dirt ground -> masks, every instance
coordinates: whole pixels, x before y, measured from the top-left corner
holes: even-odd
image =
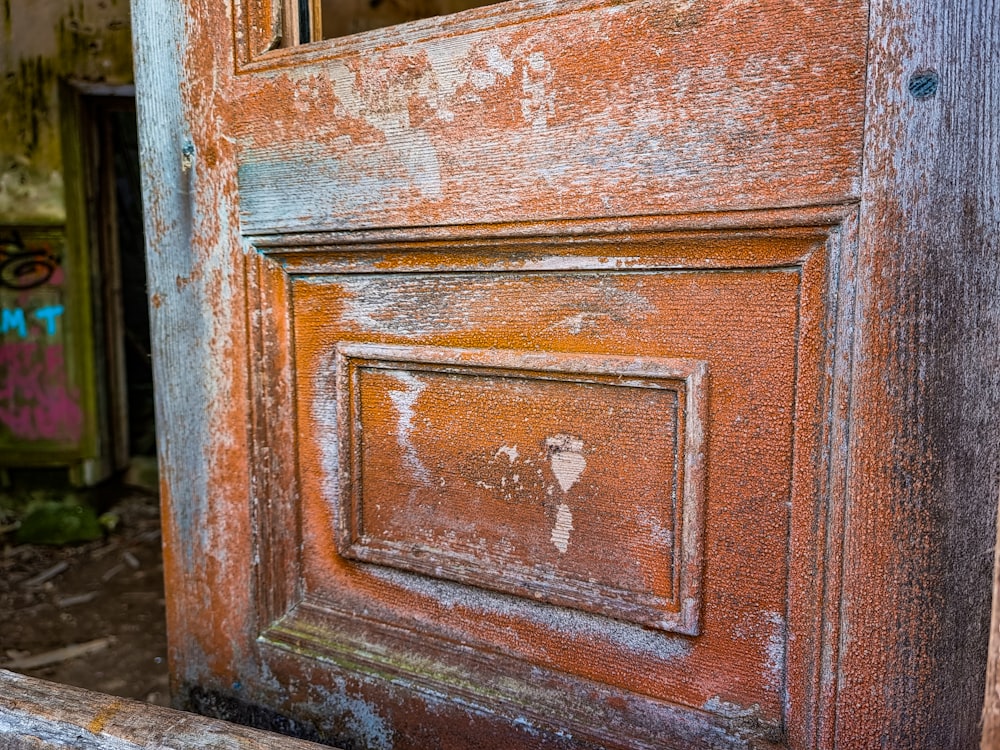
[[[148,492],[118,488],[110,509],[118,518],[118,525],[103,539],[67,547],[15,544],[12,529],[0,534],[0,667],[61,683],[163,705],[169,705],[158,499]]]

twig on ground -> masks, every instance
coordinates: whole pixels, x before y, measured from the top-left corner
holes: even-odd
[[[124,564],[119,563],[110,568],[101,575],[101,581],[105,583],[109,581],[126,568]]]
[[[71,645],[31,656],[15,659],[4,664],[0,664],[0,668],[16,670],[23,670],[34,669],[58,663],[98,652],[115,643],[116,639],[112,635],[83,643]]]
[[[86,603],[91,601],[100,593],[96,591],[92,591],[81,594],[57,598],[55,601],[56,606],[60,608],[65,608],[80,604]]]
[[[34,587],[39,586],[54,578],[68,569],[70,565],[65,561],[61,561],[35,576],[23,582],[22,586],[29,587]]]

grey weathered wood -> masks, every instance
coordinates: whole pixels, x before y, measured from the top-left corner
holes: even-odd
[[[0,670],[0,746],[7,750],[185,750],[245,750],[249,749],[318,750],[319,745],[163,707],[114,697]]]
[[[992,750],[1000,745],[1000,529],[997,531],[997,547],[995,553],[992,618],[990,632],[990,642],[986,676],[986,693],[983,707],[982,724],[981,750]]]
[[[823,746],[917,748],[971,748],[979,741],[1000,451],[1000,244],[1000,165],[997,112],[1000,101],[1000,7],[995,0],[874,0],[872,4],[858,284],[859,308],[852,410],[848,517],[842,618],[851,624],[841,644],[838,715],[826,725]],[[939,79],[936,93],[918,99],[921,80],[913,77],[931,71]],[[864,681],[862,674],[879,674],[880,680]]]

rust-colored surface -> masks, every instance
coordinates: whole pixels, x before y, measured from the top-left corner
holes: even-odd
[[[386,618],[417,618],[422,628],[597,682],[699,708],[716,701],[756,709],[776,724],[780,722],[787,577],[788,517],[800,277],[796,268],[755,272],[520,273],[350,277],[325,283],[304,279],[293,287],[299,428],[302,434],[300,465],[315,467],[302,475],[306,587],[325,599],[386,610]],[[574,617],[551,608],[512,603],[457,589],[427,589],[422,582],[356,566],[339,558],[333,546],[330,500],[338,497],[337,464],[330,464],[332,406],[326,372],[336,342],[357,340],[577,352],[634,357],[678,356],[706,362],[711,374],[705,459],[708,490],[705,539],[687,540],[704,548],[705,632],[693,642],[610,621],[579,618],[575,638],[565,637]],[[388,432],[402,448],[385,446],[377,458],[388,462],[401,449],[400,465],[374,468],[362,475],[362,489],[388,505],[397,491],[405,497],[408,485],[433,486],[456,464],[485,481],[494,473],[489,457],[506,446],[520,453],[498,479],[515,482],[555,443],[592,465],[575,478],[605,495],[606,514],[619,505],[618,518],[627,518],[628,508],[658,502],[648,488],[629,493],[628,476],[655,482],[655,473],[642,470],[646,440],[627,441],[622,451],[600,454],[612,437],[597,395],[553,394],[565,412],[542,418],[527,394],[505,399],[502,387],[489,388],[483,397],[501,400],[476,409],[498,429],[508,424],[512,432],[489,442],[484,426],[476,431],[483,444],[463,442],[473,456],[451,458],[450,441],[432,430],[463,437],[459,407],[434,395],[437,388],[415,378],[397,389],[389,426],[370,425],[373,441]],[[549,463],[526,501],[551,505],[535,527],[504,528],[512,519],[500,496],[476,505],[474,524],[464,530],[473,543],[491,538],[530,546],[535,538],[564,534],[563,542],[586,544],[575,565],[597,571],[616,564],[599,543],[642,545],[654,541],[656,516],[639,508],[627,543],[610,531],[570,532],[557,507],[586,500],[578,495],[556,504],[547,497],[546,484],[562,492],[556,467]],[[677,434],[669,416],[640,418],[633,411],[627,430]],[[434,533],[435,525],[421,514],[419,493],[396,524]],[[642,573],[617,570],[627,587],[640,586]],[[444,576],[462,578],[462,566],[453,561]],[[474,396],[453,386],[454,397],[468,404]],[[566,587],[573,570],[552,569]],[[548,550],[521,564],[545,563]],[[390,492],[380,486],[385,480],[403,486]],[[451,511],[448,522],[462,524],[462,514]],[[490,552],[484,549],[475,558],[488,565]],[[531,588],[531,578],[522,574],[520,588]],[[587,601],[586,585],[578,585],[577,596]]]
[[[914,489],[885,479],[898,444],[940,450],[939,433],[906,443],[918,402],[884,401],[881,340],[896,313],[876,296],[884,269],[897,283],[911,272],[881,255],[900,213],[874,223],[868,212],[892,191],[862,193],[868,7],[861,2],[788,2],[514,2],[300,48],[262,52],[250,34],[268,5],[189,0],[180,10],[139,0],[136,14],[161,423],[167,425],[163,450],[173,676],[181,702],[220,715],[291,716],[286,727],[304,735],[377,748],[508,746],[528,747],[815,748],[966,746],[975,729],[963,712],[948,731],[931,729],[947,695],[977,685],[973,661],[945,648],[940,624],[963,609],[952,597],[943,613],[919,599],[945,585],[932,575],[949,556],[960,530],[982,534],[994,511],[958,523]],[[696,461],[680,442],[694,413],[687,390],[648,387],[679,375],[665,363],[700,363],[701,452]],[[901,559],[937,530],[953,541]],[[645,386],[609,385],[638,366]],[[985,624],[968,630],[973,652],[985,644]],[[919,662],[920,690],[907,692],[908,667]],[[686,492],[693,466],[701,475],[700,491]],[[936,663],[956,668],[931,678],[925,666]],[[873,144],[875,165],[893,161]]]
[[[515,594],[667,630],[697,634],[702,544],[704,426],[707,404],[707,368],[704,362],[634,357],[556,355],[514,351],[349,345],[338,348],[337,403],[341,466],[345,482],[339,489],[339,553],[346,557]]]
[[[251,234],[351,227],[478,223],[804,205],[847,200],[857,193],[864,51],[863,8],[856,2],[827,0],[750,8],[742,3],[675,2],[595,2],[588,0],[559,4],[517,3],[470,12],[251,59],[231,90],[240,115],[234,118],[242,228]]]

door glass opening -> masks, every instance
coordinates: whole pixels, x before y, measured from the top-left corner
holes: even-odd
[[[426,18],[451,14],[478,7],[496,4],[495,0],[294,0],[291,7],[286,6],[286,17],[297,32],[293,37],[301,44],[322,39],[331,39]]]

